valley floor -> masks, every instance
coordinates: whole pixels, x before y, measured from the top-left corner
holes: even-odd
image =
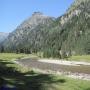
[[[57,75],[50,73],[52,74],[45,73],[41,73],[37,71],[33,71],[31,67],[25,67],[25,65],[21,66],[21,65],[15,63],[15,59],[19,59],[21,61],[25,64],[26,61],[27,64],[31,64],[27,62],[32,62],[28,59],[22,59],[20,58],[28,57],[28,56],[29,55],[20,54],[12,54],[8,53],[10,54],[2,53],[4,54],[0,54],[0,90],[2,87],[6,87],[10,89],[15,88],[15,90],[90,90],[90,81],[86,80],[77,79],[73,79],[69,77],[67,77],[63,75]],[[39,66],[41,66],[38,62],[37,64],[37,59],[31,55],[32,56],[29,56],[29,58],[33,58],[31,59],[34,63],[34,67],[36,67],[38,63],[38,67]],[[43,68],[45,67],[42,63],[41,61],[41,63]],[[47,63],[45,64],[48,69],[47,64],[48,66],[48,64]],[[36,61],[36,65],[35,63]],[[49,65],[51,65],[50,63]],[[56,66],[58,66],[57,64]],[[68,66],[70,66],[69,64]]]

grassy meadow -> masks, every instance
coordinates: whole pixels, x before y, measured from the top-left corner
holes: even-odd
[[[34,55],[18,54],[3,53],[1,54],[0,52],[0,89],[1,87],[5,87],[10,88],[10,90],[13,88],[15,88],[17,90],[90,90],[90,81],[80,80],[68,78],[64,76],[53,75],[47,74],[38,73],[38,72],[31,70],[21,66],[14,63],[13,64],[13,60],[21,58],[32,57],[34,58]],[[36,56],[35,57],[36,59]]]
[[[72,56],[69,58],[68,59],[68,60],[73,61],[85,61],[90,62],[90,55],[82,55],[80,56]]]
[[[0,59],[10,60],[14,60],[24,58],[37,58],[39,57],[34,54],[22,54],[10,53],[0,53]]]

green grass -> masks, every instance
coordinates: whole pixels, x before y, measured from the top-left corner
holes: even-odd
[[[17,54],[19,55],[15,54],[9,54],[11,53],[7,54],[8,53],[4,54],[5,53],[1,54],[0,55],[0,88],[1,86],[6,87],[12,88],[15,87],[16,89],[17,90],[90,90],[90,81],[80,80],[68,78],[64,76],[53,75],[47,74],[42,74],[35,71],[33,71],[24,67],[18,65],[14,63],[13,63],[12,59],[23,58],[21,57],[26,57],[29,55]]]
[[[71,60],[78,61],[85,61],[90,62],[90,55],[83,55],[79,56],[72,56],[69,58],[67,59],[70,60],[73,61]]]
[[[34,54],[22,54],[10,53],[0,53],[0,59],[11,60],[19,59],[24,58],[39,58]]]

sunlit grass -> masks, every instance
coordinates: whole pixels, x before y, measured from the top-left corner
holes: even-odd
[[[72,56],[69,58],[68,59],[68,60],[81,61],[86,61],[90,62],[90,55],[82,55],[80,56]]]
[[[37,59],[39,57],[34,54],[23,54],[9,53],[0,53],[0,61],[6,62],[10,62],[11,63],[12,62],[14,64],[6,64],[7,67],[12,67],[16,69],[16,70],[22,72],[20,73],[24,73],[30,70],[30,69],[23,67],[13,62],[14,60],[26,58],[32,58]]]
[[[49,87],[49,88],[52,88],[52,89],[50,89],[50,90],[54,90],[53,87],[56,87],[56,90],[90,90],[90,81],[78,80],[78,79],[71,79],[71,78],[68,78],[64,76],[53,76],[53,79],[59,81],[60,82],[52,85],[53,87]],[[48,90],[49,90],[49,89]]]
[[[0,59],[8,60],[12,60],[24,58],[39,58],[34,54],[22,54],[10,53],[0,53]]]

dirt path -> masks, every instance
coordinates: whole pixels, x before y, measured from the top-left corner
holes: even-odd
[[[78,76],[82,75],[83,78],[86,77],[89,79],[90,79],[90,65],[84,65],[82,64],[76,65],[77,64],[73,65],[68,65],[53,63],[49,63],[36,60],[27,59],[23,59],[21,60],[17,60],[16,62],[23,65],[24,66],[29,67],[27,68],[41,69],[39,70],[50,71],[48,70],[58,72],[63,72],[72,73]]]

